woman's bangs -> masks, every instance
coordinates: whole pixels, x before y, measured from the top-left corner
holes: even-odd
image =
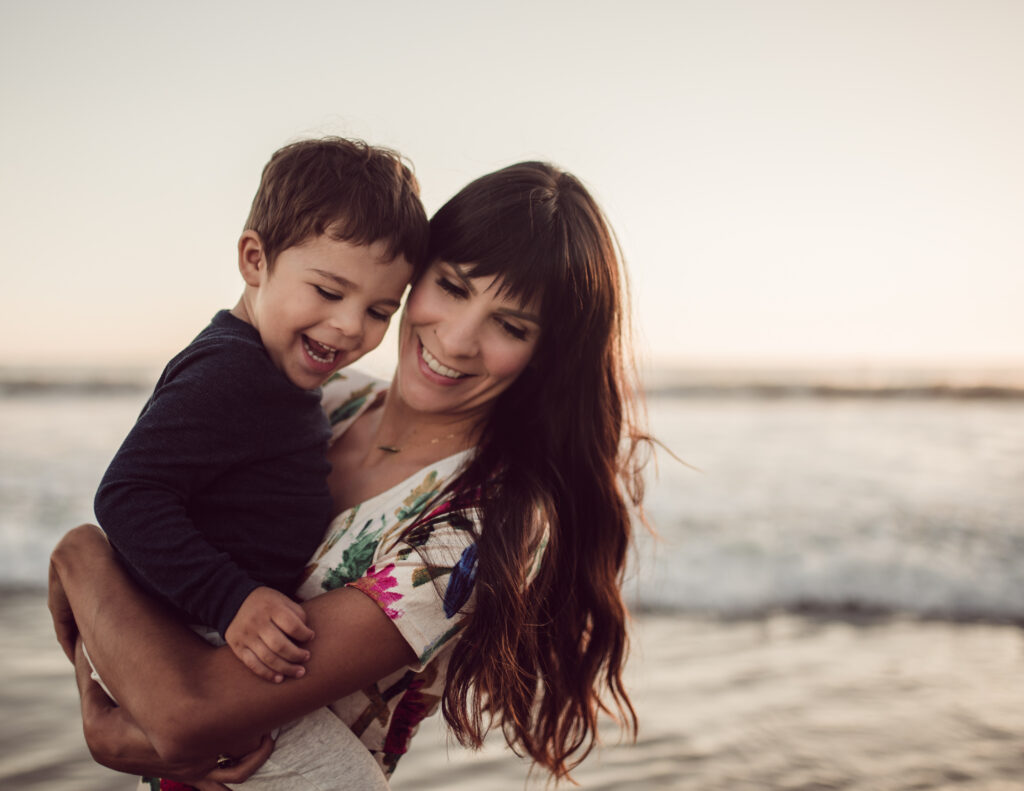
[[[543,295],[548,289],[552,273],[550,263],[528,250],[506,255],[492,254],[486,257],[474,259],[460,265],[466,275],[473,278],[482,277],[496,277],[498,282],[497,296],[517,301],[524,306],[533,304],[540,305]]]
[[[524,305],[535,304],[540,305],[545,294],[558,290],[556,283],[564,279],[565,264],[554,259],[544,233],[522,234],[510,233],[499,239],[492,234],[473,234],[466,226],[459,238],[449,238],[446,244],[438,245],[431,255],[433,259],[458,265],[467,277],[497,277],[499,284],[497,294],[517,301]]]

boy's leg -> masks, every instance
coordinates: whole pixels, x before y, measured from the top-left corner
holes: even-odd
[[[389,785],[382,770],[365,746],[339,718],[326,708],[322,708],[283,727],[275,743],[274,750],[267,762],[245,783],[228,786],[239,791],[389,791]]]

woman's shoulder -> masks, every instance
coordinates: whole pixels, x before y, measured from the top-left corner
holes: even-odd
[[[374,397],[386,391],[390,383],[386,381],[357,370],[345,369],[334,374],[322,387],[321,405],[328,418],[332,428],[332,435],[336,436],[344,432],[353,421],[369,406],[373,403]]]

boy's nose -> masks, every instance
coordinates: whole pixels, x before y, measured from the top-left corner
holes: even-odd
[[[341,334],[348,348],[356,346],[361,340],[363,333],[363,324],[361,311],[350,309],[339,309],[332,314],[330,323],[333,328]]]

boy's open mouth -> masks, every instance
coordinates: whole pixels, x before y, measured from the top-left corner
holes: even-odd
[[[302,336],[304,347],[307,353],[314,361],[324,364],[332,363],[336,358],[338,350],[334,348],[320,343],[306,336]]]

